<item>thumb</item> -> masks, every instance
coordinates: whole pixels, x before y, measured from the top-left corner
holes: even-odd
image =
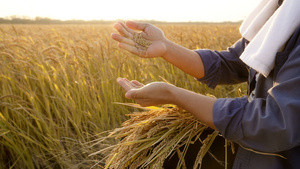
[[[127,21],[125,24],[130,28],[136,30],[144,31],[149,25],[148,23],[144,23],[131,21]]]
[[[138,91],[140,90],[136,89],[132,89],[130,90],[125,93],[125,97],[129,99],[137,99],[138,97],[137,98],[138,94]]]

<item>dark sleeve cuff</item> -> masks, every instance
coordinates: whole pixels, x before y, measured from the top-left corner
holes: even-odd
[[[233,141],[239,140],[243,138],[243,135],[241,121],[243,116],[244,108],[248,101],[247,97],[243,97],[241,98],[226,98],[216,99],[218,100],[214,103],[213,112],[213,120],[214,124],[220,133],[226,138]]]

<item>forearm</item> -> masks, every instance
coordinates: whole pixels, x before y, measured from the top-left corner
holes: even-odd
[[[133,99],[142,106],[152,106],[166,104],[174,104],[186,110],[192,114],[198,119],[212,128],[216,129],[213,123],[213,109],[216,99],[211,97],[205,96],[173,85],[162,82],[155,82],[144,85],[136,81],[130,81],[124,78],[118,78],[117,81],[123,88],[126,92],[125,96],[129,99]]]
[[[182,88],[176,87],[174,86],[171,90],[171,97],[172,103],[186,110],[192,114],[198,119],[213,129],[217,129],[216,128],[213,122],[213,107],[216,100],[215,98],[210,97],[195,93],[191,91]]]
[[[169,40],[166,40],[165,45],[166,43],[166,50],[167,50],[163,56],[161,57],[163,58],[167,61],[180,69],[186,73],[192,76],[197,78],[201,78],[205,76],[204,66],[201,57],[195,51],[188,49],[173,42]]]

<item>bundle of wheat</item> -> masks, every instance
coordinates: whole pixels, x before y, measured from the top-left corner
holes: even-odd
[[[180,160],[177,165],[177,168],[185,168],[184,157],[189,146],[191,144],[200,139],[202,133],[210,127],[200,122],[192,115],[188,112],[175,106],[170,107],[153,108],[148,111],[129,114],[131,118],[123,123],[121,128],[116,129],[107,137],[112,138],[121,139],[117,144],[110,147],[110,153],[106,161],[106,168],[112,168],[116,169],[127,168],[131,169],[142,168],[162,168],[165,159],[173,153],[176,152]],[[194,164],[194,168],[201,167],[202,158],[204,157],[214,140],[219,133],[215,130],[213,133],[208,135],[204,140],[200,140],[202,142],[202,146],[198,154]],[[180,151],[179,147],[184,147],[183,151]]]

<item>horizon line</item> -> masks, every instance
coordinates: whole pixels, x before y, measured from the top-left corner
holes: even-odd
[[[93,24],[100,23],[112,23],[118,21],[124,21],[131,20],[143,22],[158,23],[168,23],[172,24],[181,23],[185,23],[189,24],[194,23],[203,23],[201,24],[208,23],[223,24],[227,23],[234,24],[239,24],[243,21],[242,20],[238,21],[163,21],[152,19],[154,20],[144,19],[117,19],[113,20],[97,19],[90,20],[78,19],[72,19],[66,20],[56,19],[48,17],[44,17],[36,16],[35,18],[31,18],[27,16],[17,16],[11,15],[13,16],[5,17],[0,17],[0,23],[9,23],[7,22],[14,23],[19,23],[24,22],[33,24],[35,23],[39,23],[44,22],[42,23],[50,22],[47,24],[55,23],[59,24],[66,23],[75,23],[73,22],[80,23],[95,23]]]

